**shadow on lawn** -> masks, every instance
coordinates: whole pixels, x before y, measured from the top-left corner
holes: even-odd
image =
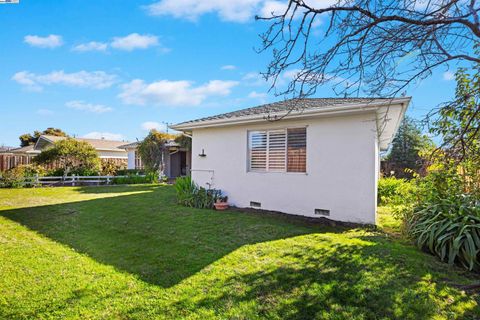
[[[194,274],[213,262],[244,245],[284,238],[315,232],[320,228],[311,227],[257,214],[244,214],[236,212],[220,212],[182,207],[176,204],[173,188],[148,186],[130,187],[91,187],[79,188],[82,193],[116,193],[138,191],[139,193],[82,201],[1,211],[0,215],[17,222],[54,240],[67,245],[79,252],[84,253],[96,260],[136,275],[144,281],[164,287],[169,287]],[[346,230],[338,227],[337,232]]]
[[[190,307],[192,311],[200,309],[216,309],[222,306],[251,305],[256,303],[260,306],[257,314],[266,318],[295,319],[431,319],[438,315],[439,311],[449,309],[443,316],[450,319],[476,318],[480,311],[479,305],[468,305],[471,297],[455,293],[443,283],[434,278],[428,268],[418,263],[422,261],[412,259],[405,253],[393,252],[383,241],[375,237],[366,237],[367,244],[358,245],[334,243],[329,244],[327,248],[316,248],[310,244],[325,240],[317,234],[311,234],[300,238],[289,250],[282,253],[282,261],[288,261],[274,268],[248,273],[240,273],[223,280],[216,286],[226,288],[234,282],[236,288],[245,288],[245,290],[224,290],[222,295],[209,295],[207,291],[192,307],[190,299],[186,298],[177,302],[176,307],[180,310]],[[446,304],[439,307],[439,302]]]

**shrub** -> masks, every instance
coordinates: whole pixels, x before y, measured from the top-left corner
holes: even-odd
[[[131,175],[114,177],[112,180],[112,184],[140,184],[153,183],[157,181],[157,177],[156,174],[150,173],[144,176],[136,175]]]
[[[443,261],[447,262],[451,265],[456,262],[470,270],[480,270],[480,202],[476,199],[466,196],[456,196],[445,199],[438,199],[431,203],[424,205],[424,208],[415,210],[414,214],[410,215],[407,220],[407,230],[420,248],[428,250],[439,257]]]
[[[1,178],[0,181],[0,186],[3,188],[19,188],[23,187],[25,176],[24,178],[23,172],[17,169],[18,167],[9,170],[3,173]]]
[[[119,176],[126,175],[143,175],[145,174],[145,170],[141,169],[119,169],[121,170],[117,170],[116,175],[121,175]]]
[[[403,179],[398,179],[394,177],[387,177],[385,178],[381,178],[378,183],[378,203],[382,205],[386,205],[391,204],[396,202],[399,195],[400,195],[401,187],[405,184],[409,182]]]
[[[216,189],[208,189],[201,187],[197,185],[192,181],[191,177],[181,177],[177,178],[175,184],[175,188],[177,196],[177,200],[179,204],[189,207],[202,208],[213,208],[214,204],[222,195],[221,191]]]
[[[112,160],[105,160],[101,161],[101,172],[100,170],[101,175],[116,175],[117,171],[118,171],[124,167],[123,165],[119,164]]]
[[[178,177],[175,182],[174,186],[176,191],[177,201],[180,204],[189,207],[193,207],[193,198],[195,193],[196,187],[196,186],[193,182],[190,176],[185,176],[187,177]]]
[[[63,169],[62,173],[80,175],[96,175],[100,170],[100,160],[97,151],[88,143],[84,141],[80,141],[69,138],[55,142],[53,146],[44,150],[34,158],[35,163],[43,165],[46,164],[56,164],[58,167]]]
[[[452,166],[439,165],[429,172],[426,177],[416,179],[416,188],[414,196],[405,199],[402,214],[405,230],[419,247],[430,252],[451,265],[456,263],[470,270],[480,270],[480,198],[477,191],[465,189],[465,181],[457,166]]]
[[[21,165],[4,172],[0,178],[0,187],[9,188],[31,187],[35,186],[35,183],[31,178],[37,175],[41,176],[45,174],[45,170],[43,167],[34,165]]]

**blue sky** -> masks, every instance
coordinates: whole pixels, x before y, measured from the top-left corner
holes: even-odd
[[[257,54],[253,49],[261,44],[257,34],[265,30],[265,24],[255,21],[253,17],[278,6],[279,2],[268,0],[241,0],[237,1],[205,0],[122,1],[104,0],[88,1],[74,0],[55,1],[20,0],[20,4],[0,4],[0,40],[2,44],[0,58],[0,145],[17,146],[19,134],[57,126],[71,135],[110,138],[134,141],[145,136],[150,128],[162,128],[164,122],[173,123],[283,99],[267,92],[268,86],[258,78],[258,72],[264,70],[270,58],[269,54]],[[451,72],[439,67],[430,78],[408,89],[407,94],[414,97],[408,113],[418,119],[431,108],[453,96],[455,84]],[[319,97],[334,97],[332,89],[326,87],[317,92]]]

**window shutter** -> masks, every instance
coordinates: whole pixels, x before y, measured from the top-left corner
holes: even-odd
[[[273,130],[268,132],[268,171],[275,171],[284,172],[286,168],[286,134],[285,130]]]
[[[287,172],[306,172],[306,128],[295,128],[293,129],[288,129],[287,132],[288,147],[287,156]]]
[[[254,131],[249,133],[249,143],[250,157],[249,155],[250,163],[250,171],[266,171],[267,167],[267,131]]]

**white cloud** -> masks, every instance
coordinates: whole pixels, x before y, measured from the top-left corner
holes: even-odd
[[[73,47],[72,50],[75,51],[79,52],[98,51],[106,51],[108,45],[107,43],[91,41],[91,42],[79,44],[79,45]]]
[[[234,65],[225,65],[221,67],[221,70],[235,70],[236,68],[236,66]]]
[[[195,21],[199,17],[204,14],[215,13],[224,21],[241,22],[252,20],[254,15],[258,10],[259,5],[264,1],[260,0],[237,0],[233,1],[221,0],[162,0],[145,7],[149,15],[160,16],[170,15],[176,18],[182,18]]]
[[[172,16],[176,18],[195,21],[201,16],[207,14],[216,14],[224,21],[245,23],[243,22],[253,21],[255,15],[269,17],[273,14],[282,14],[288,7],[286,0],[161,0],[143,7],[148,14],[154,16]],[[322,9],[336,4],[339,0],[304,0],[305,3],[316,9]]]
[[[272,15],[276,15],[283,14],[286,10],[288,6],[286,2],[278,1],[265,1],[261,10],[260,15],[263,17],[271,17]]]
[[[264,99],[268,96],[267,95],[266,93],[259,93],[255,91],[253,91],[249,93],[248,97],[254,99]]]
[[[141,35],[137,33],[133,33],[124,37],[115,37],[111,43],[111,47],[120,50],[131,51],[137,49],[144,49],[148,48],[152,46],[156,46],[159,44],[158,37],[153,35]]]
[[[242,80],[245,85],[252,86],[260,86],[267,85],[268,83],[265,79],[260,73],[256,72],[247,72],[242,78]]]
[[[300,75],[301,70],[299,69],[291,69],[283,72],[281,76],[282,76],[282,78],[286,80],[291,81],[295,79]]]
[[[24,42],[34,47],[45,48],[54,48],[59,47],[63,45],[63,41],[61,36],[52,34],[45,37],[43,37],[35,35],[28,35],[24,37]]]
[[[99,113],[97,114],[113,111],[113,108],[104,105],[87,103],[83,101],[79,100],[73,100],[75,101],[70,101],[65,104],[68,108],[95,113]]]
[[[124,136],[121,134],[112,133],[108,132],[91,132],[86,134],[81,138],[94,139],[103,139],[107,140],[120,141],[125,140]]]
[[[192,82],[184,80],[178,81],[161,80],[156,82],[148,83],[140,79],[136,79],[128,83],[122,85],[122,91],[118,97],[126,104],[144,105],[149,104],[158,105],[181,106],[195,106],[200,104],[206,99],[211,96],[225,96],[230,94],[232,88],[239,83],[235,81],[212,80],[205,84],[195,87]]]
[[[152,121],[148,121],[141,124],[141,127],[143,130],[150,131],[154,129],[158,131],[160,131],[165,132],[167,128],[165,124]]]
[[[443,80],[450,81],[455,80],[455,75],[454,73],[450,71],[447,71],[443,73]]]
[[[44,116],[47,116],[52,115],[55,113],[51,110],[47,109],[38,109],[37,112],[37,114]]]
[[[44,85],[56,85],[54,84],[76,87],[81,87],[97,89],[103,89],[112,86],[116,80],[116,76],[112,74],[109,74],[103,71],[94,71],[92,72],[82,71],[71,73],[66,73],[63,70],[59,71],[53,71],[47,74],[37,74],[26,71],[17,72],[17,73],[13,75],[12,80],[27,87],[28,90],[41,91]]]

